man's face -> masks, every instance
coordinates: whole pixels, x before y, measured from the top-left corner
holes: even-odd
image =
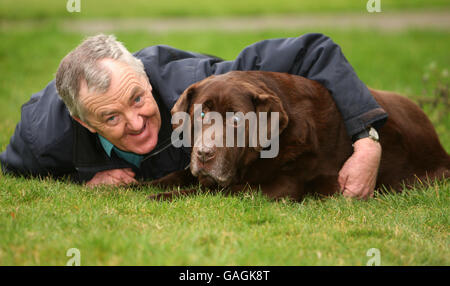
[[[111,70],[111,79],[110,86],[107,92],[100,94],[93,92],[89,92],[85,81],[82,82],[80,88],[80,99],[85,111],[85,123],[77,118],[74,118],[93,133],[98,133],[104,137],[114,145],[121,150],[138,154],[144,154],[148,153],[155,148],[158,140],[158,133],[161,126],[161,119],[158,107],[152,95],[152,88],[147,77],[136,73],[129,65],[110,59],[104,59],[100,61],[103,66]]]

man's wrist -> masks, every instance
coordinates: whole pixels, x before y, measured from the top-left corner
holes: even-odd
[[[365,138],[360,139],[353,143],[354,151],[355,152],[362,151],[371,153],[369,152],[373,151],[378,153],[379,150],[381,150],[381,144],[377,141],[370,139],[372,138],[367,137]]]
[[[362,131],[352,136],[352,140],[353,144],[359,140],[365,138],[369,138],[373,140],[374,141],[379,142],[379,136],[377,130],[371,126],[368,127]]]

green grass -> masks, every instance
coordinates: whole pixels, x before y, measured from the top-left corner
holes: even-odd
[[[381,251],[381,265],[450,265],[449,252],[450,241],[449,230],[450,185],[448,180],[400,194],[380,195],[366,202],[346,199],[338,196],[323,200],[310,197],[301,203],[270,201],[258,194],[235,197],[224,197],[220,195],[204,195],[167,202],[148,201],[145,196],[158,190],[152,189],[100,188],[92,190],[62,181],[16,178],[0,175],[0,265],[65,265],[69,258],[65,256],[68,249],[77,248],[81,251],[81,265],[365,265],[370,258],[365,255],[370,248],[377,248]],[[118,38],[133,52],[149,45],[166,44],[179,48],[213,54],[229,59],[234,58],[243,47],[256,41],[268,38],[294,36],[309,32],[324,32],[341,45],[344,53],[362,80],[374,88],[394,90],[414,98],[422,96],[439,101],[436,107],[426,105],[425,110],[436,127],[445,148],[450,152],[450,113],[444,99],[432,92],[439,82],[449,84],[449,79],[443,71],[450,68],[450,32],[423,30],[387,33],[360,30],[344,31],[323,29],[319,30],[264,31],[253,33],[230,33],[220,32],[149,34],[143,32],[117,33]],[[83,39],[84,35],[62,32],[54,22],[35,28],[0,30],[0,151],[4,150],[20,117],[20,106],[35,92],[39,91],[53,78],[60,59]],[[426,83],[421,80],[427,73],[431,77]]]
[[[236,197],[224,197],[220,195],[201,195],[169,202],[158,202],[145,200],[149,190],[112,189],[102,188],[92,190],[52,180],[27,180],[4,177],[1,197],[0,220],[1,233],[0,265],[65,265],[68,259],[65,252],[72,247],[81,250],[81,265],[356,265],[365,265],[370,258],[366,256],[368,249],[377,248],[381,251],[381,265],[449,265],[449,223],[450,189],[448,181],[402,194],[381,195],[367,202],[348,200],[342,197],[335,197],[323,200],[308,197],[303,203],[269,201],[259,194]]]
[[[322,13],[349,12],[366,13],[367,0],[318,0],[314,1],[298,0],[242,0],[192,0],[188,2],[181,0],[168,0],[164,1],[154,0],[136,0],[128,5],[123,5],[123,1],[115,0],[101,0],[93,1],[81,0],[81,13],[69,13],[66,9],[67,0],[44,0],[38,1],[16,0],[2,0],[0,7],[0,19],[8,19],[12,20],[23,19],[38,19],[85,18],[105,18],[184,17],[237,16],[280,14]],[[381,9],[386,12],[425,9],[449,9],[450,5],[447,0],[381,0]]]

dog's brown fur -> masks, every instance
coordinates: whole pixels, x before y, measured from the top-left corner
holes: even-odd
[[[352,142],[346,132],[343,120],[327,90],[317,82],[302,77],[280,73],[253,71],[242,72],[235,71],[223,75],[210,77],[189,87],[181,96],[172,110],[172,114],[179,111],[189,111],[192,119],[194,103],[201,103],[207,106],[210,111],[214,110],[223,114],[227,111],[241,112],[255,111],[280,112],[280,121],[279,154],[275,158],[267,159],[258,158],[261,148],[240,147],[213,148],[213,154],[221,154],[223,161],[219,167],[207,162],[196,162],[196,170],[193,166],[194,159],[198,159],[198,149],[193,148],[191,158],[191,169],[198,178],[193,177],[188,170],[176,172],[151,183],[167,187],[194,184],[197,178],[205,187],[211,187],[217,183],[223,187],[226,192],[232,193],[243,190],[246,186],[261,187],[262,192],[271,198],[279,198],[288,197],[298,201],[308,193],[330,195],[339,191],[338,174],[344,163],[352,154]],[[421,109],[409,99],[391,92],[370,89],[373,96],[389,116],[388,120],[379,130],[382,153],[376,188],[384,187],[388,189],[401,190],[403,185],[411,185],[418,180],[439,179],[450,176],[450,157],[443,148],[430,121]],[[197,189],[157,194],[151,198],[168,199],[197,192]],[[229,179],[218,182],[211,174],[214,169]]]

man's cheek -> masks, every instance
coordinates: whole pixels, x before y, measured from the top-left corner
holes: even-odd
[[[108,139],[111,143],[115,142],[119,140],[123,137],[123,133],[121,129],[119,128],[106,128],[103,130],[104,136],[104,137]]]

